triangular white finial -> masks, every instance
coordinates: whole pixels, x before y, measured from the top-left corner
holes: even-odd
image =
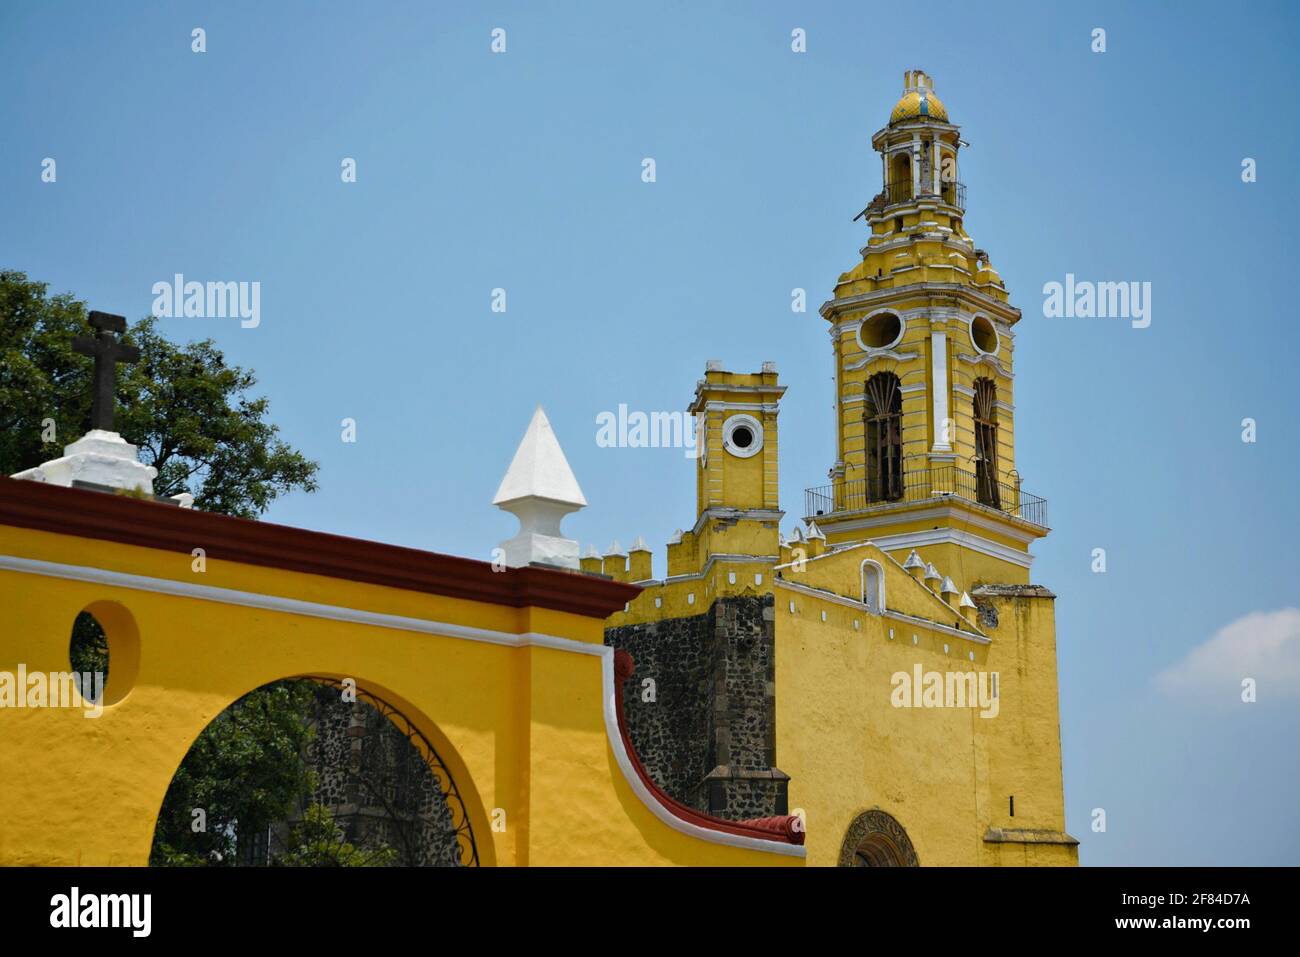
[[[523,498],[542,498],[579,508],[587,506],[587,502],[563,452],[543,408],[539,404],[493,500],[493,504],[498,506]]]
[[[958,607],[965,609],[966,608],[977,608],[977,606],[970,597],[967,592],[962,592]]]
[[[605,553],[605,557],[626,557],[627,553],[623,549],[620,543],[617,539],[614,539]]]
[[[638,536],[629,550],[632,552],[639,552],[651,551],[642,536]]]
[[[944,577],[940,589],[941,595],[958,595],[958,590],[950,577]]]
[[[903,565],[904,569],[910,572],[914,569],[925,569],[925,563],[914,548],[908,556]]]
[[[520,520],[520,531],[514,538],[502,543],[506,565],[516,567],[537,563],[572,568],[578,568],[579,542],[562,537],[560,522],[565,515],[585,507],[587,503],[543,409],[539,404],[493,500],[493,504],[515,515]]]
[[[929,562],[926,566],[923,578],[927,581],[933,580],[936,581],[940,580],[942,577],[933,564]]]
[[[668,545],[681,544],[683,536],[683,530],[679,528],[674,531],[667,543]]]
[[[825,536],[815,522],[810,520],[808,523],[807,538],[811,540],[817,539],[825,541]]]

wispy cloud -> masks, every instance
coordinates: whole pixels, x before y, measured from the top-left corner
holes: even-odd
[[[1156,676],[1155,684],[1161,691],[1182,696],[1240,701],[1243,678],[1255,679],[1259,701],[1287,697],[1300,697],[1300,609],[1289,608],[1277,611],[1251,613],[1225,626],[1208,640],[1194,648],[1180,661]]]

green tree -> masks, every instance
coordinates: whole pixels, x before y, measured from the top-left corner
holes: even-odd
[[[116,429],[128,441],[139,446],[142,461],[158,469],[154,493],[169,496],[188,491],[194,495],[196,508],[249,518],[259,517],[276,498],[293,490],[315,491],[318,466],[279,438],[278,428],[268,420],[268,400],[250,395],[257,381],[252,372],[228,364],[210,339],[178,346],[158,333],[155,320],[148,317],[131,325],[123,339],[141,349],[140,362],[118,367]],[[4,271],[0,273],[0,474],[11,474],[62,454],[60,449],[86,432],[90,421],[92,359],[72,351],[72,338],[90,332],[84,304],[68,294],[50,296],[44,283],[31,281],[22,272]],[[50,420],[55,426],[53,439],[48,439]]]
[[[162,336],[151,318],[132,324],[123,339],[141,349],[140,362],[118,367],[116,428],[159,473],[153,485],[158,495],[194,494],[196,508],[249,518],[259,517],[276,498],[293,490],[315,491],[317,466],[280,439],[265,399],[249,395],[257,381],[251,372],[229,365],[210,339],[180,346]],[[173,781],[160,812],[151,864],[235,864],[240,834],[245,840],[296,810],[312,788],[300,751],[307,738],[313,686],[299,681],[256,689],[213,721],[198,738]],[[70,294],[48,295],[47,286],[16,271],[0,271],[0,475],[12,474],[55,457],[89,428],[93,360],[72,351],[73,338],[90,332],[85,305]],[[69,662],[79,671],[109,671],[109,654],[103,631],[91,615],[83,614],[73,623]],[[193,829],[194,809],[202,809],[207,818],[204,830]]]
[[[275,857],[274,864],[278,866],[341,867],[380,867],[395,865],[398,857],[397,851],[382,844],[373,848],[359,848],[346,841],[342,830],[325,806],[312,803],[306,810],[302,819],[291,827],[289,841],[284,852]]]
[[[158,819],[150,861],[152,865],[213,865],[232,866],[249,861],[250,850],[271,825],[288,819],[315,788],[314,776],[301,757],[312,736],[308,717],[316,689],[309,681],[281,681],[253,690],[217,716],[198,737],[171,782]]]

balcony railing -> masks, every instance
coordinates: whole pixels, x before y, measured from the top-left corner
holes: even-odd
[[[912,201],[913,197],[913,184],[910,178],[902,180],[885,183],[883,191],[886,206]],[[941,181],[938,198],[943,202],[964,210],[966,206],[966,186],[961,182]],[[933,197],[931,180],[925,179],[920,184],[920,195]]]
[[[918,464],[910,467],[905,461],[902,475],[888,482],[871,479],[851,480],[806,490],[805,516],[811,517],[838,512],[855,511],[884,505],[956,498],[987,507],[1043,527],[1047,527],[1047,503],[1045,499],[1022,492],[1019,485],[994,481],[984,474],[965,470],[952,465]]]

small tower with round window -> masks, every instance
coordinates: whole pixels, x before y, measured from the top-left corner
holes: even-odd
[[[925,544],[997,581],[1028,580],[1028,544],[1046,533],[1046,503],[1024,491],[1014,462],[1013,330],[1021,317],[984,250],[976,247],[965,228],[967,193],[958,177],[960,149],[967,146],[927,73],[910,69],[887,123],[870,141],[881,157],[879,190],[857,217],[869,229],[856,266],[841,275],[820,313],[829,324],[836,376],[837,451],[827,486],[807,490],[805,516],[816,520],[832,544],[869,539],[901,556]]]
[[[697,520],[690,534],[695,560],[701,568],[713,554],[778,556],[779,525],[784,513],[780,510],[778,494],[778,406],[786,387],[779,384],[775,363],[766,362],[758,373],[736,373],[724,370],[720,361],[709,361],[689,409],[695,418],[697,450]]]

